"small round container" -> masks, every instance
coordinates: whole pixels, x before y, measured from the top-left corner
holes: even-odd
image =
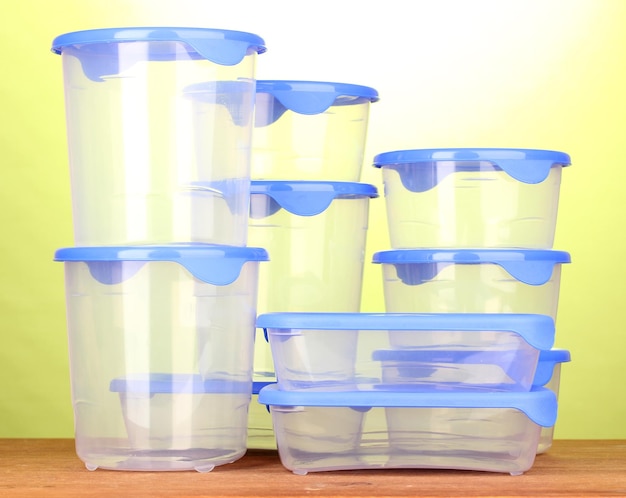
[[[378,196],[377,189],[372,185],[354,182],[306,181],[268,181],[252,180],[251,187],[249,241],[252,245],[266,248],[272,260],[260,268],[258,306],[258,313],[298,311],[355,312],[360,310],[365,247],[370,199]],[[258,336],[255,344],[255,380],[273,380],[273,367],[269,347],[262,337]]]
[[[562,363],[571,362],[571,356],[569,350],[559,349],[551,349],[540,353],[539,360],[533,384],[536,386],[544,386],[554,392],[558,399],[561,376],[561,367]],[[539,454],[546,452],[552,445],[555,426],[543,428],[541,434],[537,452]]]
[[[480,149],[439,149],[405,150],[381,153],[374,158],[374,166],[382,169],[390,241],[392,248],[468,248],[491,247],[530,248],[553,248],[562,169],[570,164],[570,157],[563,152],[528,149]]]
[[[193,242],[246,245],[249,194],[250,161],[255,91],[254,75],[257,54],[265,52],[263,39],[253,34],[228,30],[176,27],[141,27],[86,30],[59,35],[52,43],[52,50],[62,57],[73,208],[75,245],[80,246],[179,243]]]
[[[370,108],[370,104],[379,100],[377,91],[369,87],[351,84],[315,81],[259,80],[256,87],[255,127],[253,137],[252,178],[274,180],[293,179],[326,181],[359,181],[363,162]]]
[[[373,262],[382,266],[383,286],[385,305],[387,312],[410,313],[526,313],[547,315],[556,320],[560,287],[561,265],[571,261],[569,253],[563,251],[527,249],[402,249],[377,252],[373,256]]]
[[[226,391],[250,396],[252,385],[252,365],[259,263],[268,259],[267,252],[259,248],[194,245],[190,246],[162,246],[91,247],[59,249],[54,260],[64,262],[65,270],[69,352],[77,454],[89,469],[160,470],[206,469],[232,461],[243,454],[245,447],[245,429],[236,425],[240,412],[227,413],[230,407],[239,407],[241,399],[221,405],[220,420],[232,418],[237,435],[227,441],[206,436],[206,429],[222,422],[209,419],[214,412],[205,412],[205,421],[169,425],[153,420],[130,426],[129,405],[120,404],[119,394],[169,394],[153,400],[139,402],[141,413],[155,413],[156,407],[180,421],[204,410],[195,406],[216,391],[203,383],[245,386],[245,390]],[[173,395],[181,392],[198,394],[190,397]],[[115,379],[127,379],[121,388]],[[240,441],[240,446],[232,447],[233,440]]]

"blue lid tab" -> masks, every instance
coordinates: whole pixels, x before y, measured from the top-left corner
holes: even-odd
[[[514,278],[529,285],[542,285],[548,282],[552,276],[555,265],[571,262],[570,254],[564,251],[536,249],[402,249],[375,252],[371,262],[379,264],[394,264],[398,277],[407,285],[420,285],[433,279],[446,267],[453,264],[495,264],[500,266]]]
[[[297,406],[370,408],[374,407],[397,408],[507,408],[520,410],[531,420],[539,426],[550,427],[555,424],[557,416],[557,396],[549,390],[539,387],[527,392],[435,392],[422,393],[418,392],[369,391],[347,392],[289,391],[279,391],[275,385],[270,385],[260,390],[258,402],[272,406]]]
[[[511,177],[523,183],[534,184],[540,183],[547,178],[552,167],[565,167],[571,164],[570,156],[566,153],[548,150],[525,149],[466,148],[468,149],[421,149],[386,152],[376,155],[373,161],[374,167],[388,167],[397,171],[405,187],[412,192],[424,192],[434,187],[451,173],[497,170],[503,170]]]
[[[168,261],[180,264],[196,278],[204,282],[219,286],[231,284],[239,277],[243,265],[249,261],[269,261],[268,252],[262,248],[227,246],[205,244],[173,245],[164,246],[147,245],[143,246],[72,247],[56,250],[54,260],[64,262],[86,262],[93,277],[101,283],[110,285],[118,284],[131,277],[147,262]]]
[[[571,356],[568,350],[555,348],[550,350],[540,351],[538,364],[533,381],[533,385],[538,386],[544,386],[551,380],[553,375],[555,366],[558,364],[571,361]]]
[[[270,204],[269,211],[264,204],[261,209],[255,207],[254,198],[251,204],[251,217],[256,219],[265,217],[273,214],[282,208],[293,214],[300,216],[314,216],[323,212],[329,207],[333,200],[340,198],[360,198],[365,197],[374,198],[379,196],[376,186],[355,182],[311,181],[251,180],[251,195],[263,195],[270,198]]]
[[[353,105],[379,101],[378,92],[374,89],[366,86],[341,83],[314,81],[273,80],[258,80],[256,86],[256,94],[266,94],[271,97],[269,105],[258,105],[255,125],[259,127],[266,126],[276,121],[288,110],[301,114],[308,115],[320,114],[326,111],[332,106]]]

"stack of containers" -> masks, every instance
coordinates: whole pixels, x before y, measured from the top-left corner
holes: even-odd
[[[284,465],[296,473],[347,468],[407,467],[481,470],[521,474],[532,466],[536,453],[547,449],[556,418],[559,364],[570,359],[568,353],[552,359],[561,266],[571,261],[568,253],[552,249],[562,168],[571,163],[567,153],[522,149],[431,149],[387,152],[375,157],[374,166],[382,168],[391,250],[376,252],[372,261],[382,266],[386,314],[320,314],[290,313],[261,315],[256,323],[268,333],[277,370],[277,385],[263,388],[259,399],[271,408],[279,451]],[[547,385],[551,376],[541,376],[541,370],[552,372],[557,385]]]
[[[360,310],[365,247],[370,199],[378,196],[377,189],[372,185],[359,182],[363,162],[370,106],[379,99],[376,90],[365,86],[335,82],[280,80],[258,80],[256,87],[255,122],[253,141],[249,243],[268,249],[272,260],[259,270],[258,313],[279,312],[356,312]],[[272,448],[276,446],[269,416],[265,408],[252,403],[249,425],[249,447]],[[262,333],[258,331],[255,343],[254,372],[255,387],[259,388],[276,380],[270,347]]]
[[[256,55],[265,52],[264,41],[253,33],[195,28],[147,27],[91,30],[64,34],[53,40],[52,50],[63,58],[75,247],[59,249],[54,257],[65,265],[70,368],[77,454],[91,471],[97,468],[129,470],[211,470],[214,466],[232,462],[245,454],[248,405],[251,397],[253,344],[259,262],[269,259],[266,250],[246,245],[250,187],[250,154],[254,104]]]

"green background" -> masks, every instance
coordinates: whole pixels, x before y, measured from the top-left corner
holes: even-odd
[[[571,252],[573,264],[563,267],[560,304],[557,322],[557,346],[571,350],[572,362],[563,366],[556,438],[626,438],[625,360],[626,226],[626,2],[621,0],[375,1],[214,1],[24,0],[0,6],[0,45],[3,51],[0,78],[0,226],[2,230],[0,251],[0,437],[71,437],[73,432],[66,336],[63,267],[52,260],[55,249],[73,244],[61,59],[49,51],[52,38],[65,32],[91,28],[142,25],[186,25],[250,31],[264,37],[269,51],[258,58],[258,79],[311,79],[363,84],[377,88],[382,99],[372,107],[362,180],[381,187],[380,171],[370,166],[373,155],[389,150],[438,147],[519,147],[557,149],[571,154],[573,165],[564,170],[555,248]],[[388,249],[383,199],[372,203],[366,262],[374,251]],[[382,294],[380,266],[365,264],[363,311],[382,311]]]

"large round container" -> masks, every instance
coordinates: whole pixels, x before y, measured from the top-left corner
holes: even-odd
[[[551,250],[525,249],[402,249],[376,252],[373,256],[373,262],[382,265],[383,287],[386,311],[391,312],[446,313],[527,313],[547,315],[556,320],[560,287],[561,265],[570,262],[570,256],[567,252]]]
[[[210,470],[213,466],[231,462],[243,455],[246,444],[247,407],[252,389],[252,364],[259,262],[267,259],[266,251],[258,247],[167,246],[66,248],[58,250],[55,259],[65,264],[69,351],[77,453],[89,469],[102,468],[128,470]],[[205,408],[215,402],[221,404],[219,413]]]
[[[562,152],[526,149],[426,149],[387,152],[377,155],[373,165],[382,169],[390,240],[392,248],[489,247],[552,248],[554,240],[562,168],[570,164],[570,157]]]
[[[282,311],[295,311],[356,312],[360,310],[365,247],[370,199],[378,196],[375,186],[355,182],[271,181],[252,180],[249,230],[249,240],[252,245],[267,248],[272,261],[260,268],[259,281],[258,312],[262,313]],[[265,340],[259,335],[255,348],[255,380],[273,379],[273,368],[270,350]]]
[[[55,38],[51,49],[62,56],[74,221],[75,244],[81,246],[198,242],[245,245],[249,190],[251,138],[255,92],[254,80],[256,55],[265,51],[262,39],[252,34],[234,31],[194,28],[147,27],[100,29],[68,33]]]
[[[255,127],[253,137],[252,178],[277,180],[290,179],[310,180],[359,181],[363,162],[370,107],[371,103],[378,101],[378,93],[373,88],[351,84],[315,81],[259,80],[256,87]]]

